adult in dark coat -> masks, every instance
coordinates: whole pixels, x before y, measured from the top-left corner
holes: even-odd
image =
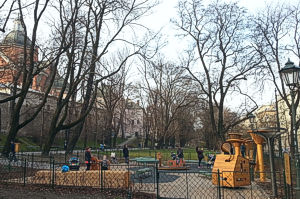
[[[123,156],[125,160],[125,164],[126,162],[128,165],[129,161],[129,151],[127,145],[124,145],[123,150]]]
[[[177,150],[177,156],[179,159],[183,159],[184,157],[183,151],[181,147],[180,146]]]
[[[203,150],[199,149],[198,145],[196,148],[196,150],[198,158],[198,168],[202,167],[201,166],[201,162],[204,157]]]
[[[87,168],[86,166],[86,170],[90,170],[91,162],[91,148],[89,147],[87,147],[85,151],[85,161]]]
[[[17,160],[16,157],[15,146],[15,142],[13,141],[11,141],[11,152],[12,156],[11,154],[11,160],[17,161],[15,160]]]

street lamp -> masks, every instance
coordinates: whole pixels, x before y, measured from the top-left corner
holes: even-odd
[[[296,91],[299,87],[299,77],[300,67],[293,65],[295,64],[288,59],[288,61],[285,65],[279,72],[286,85],[290,88],[291,93],[292,105],[292,131],[294,135],[294,144],[293,142],[295,148],[296,166],[296,172],[297,176],[296,185],[296,198],[300,198],[300,163],[298,147],[298,141],[296,129],[296,111],[294,101]]]
[[[254,125],[255,115],[251,113],[249,115],[248,113],[248,118],[250,122],[252,130],[253,130],[254,127],[252,126]]]
[[[252,182],[254,179],[254,167],[256,163],[255,164],[255,160],[251,159],[249,163],[250,163],[250,175]],[[249,119],[252,132],[254,131],[254,129],[255,115],[253,113],[249,113],[251,114],[248,114],[248,119]]]

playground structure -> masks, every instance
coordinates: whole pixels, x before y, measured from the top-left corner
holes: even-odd
[[[234,133],[229,134],[229,138],[226,142],[221,145],[221,150],[225,153],[217,156],[215,164],[213,170],[213,184],[217,185],[221,181],[222,186],[237,187],[242,186],[246,186],[250,184],[250,175],[249,168],[252,170],[255,164],[255,171],[259,172],[259,176],[260,182],[266,182],[266,177],[264,164],[263,151],[263,144],[267,141],[269,152],[270,165],[271,175],[271,180],[273,195],[275,196],[277,195],[276,182],[276,176],[274,170],[274,164],[273,151],[274,139],[286,130],[284,128],[266,127],[267,128],[253,129],[248,131],[252,138],[252,140],[242,140],[241,135]],[[240,147],[242,143],[245,145],[245,157],[242,157],[240,151]],[[256,144],[257,152],[255,162],[254,159],[254,143]],[[219,180],[216,176],[218,171],[223,175],[219,182]],[[232,147],[234,147],[235,153],[232,157],[231,151]]]
[[[260,180],[261,182],[265,182],[265,178],[263,158],[263,151],[262,144],[266,141],[268,146],[271,176],[271,183],[273,195],[276,198],[278,194],[277,190],[276,177],[274,161],[274,139],[279,136],[287,130],[285,128],[271,127],[265,127],[263,128],[257,129],[253,129],[250,131],[248,131],[257,145],[257,163],[260,174]]]
[[[167,162],[167,166],[162,166],[162,156],[160,152],[156,154],[156,156],[159,162],[159,165],[158,170],[185,170],[190,169],[188,168],[190,167],[186,166],[186,164],[185,160],[176,158],[172,158],[172,160],[168,160]]]
[[[250,185],[250,166],[248,158],[242,157],[240,149],[241,144],[246,142],[241,139],[241,135],[236,133],[231,133],[228,140],[221,146],[221,150],[225,153],[224,154],[220,154],[216,156],[216,158],[212,172],[212,181],[214,185],[218,185],[218,183],[225,187],[237,187],[246,186]],[[231,154],[231,148],[234,147],[235,155]],[[220,181],[218,178],[218,171],[221,175]]]
[[[123,171],[111,170],[103,171],[102,176],[100,171],[93,170],[95,171],[69,171],[67,172],[55,171],[55,177],[56,185],[67,186],[76,186],[81,187],[86,186],[99,187],[103,181],[103,187],[118,188],[128,188],[131,184],[130,175],[129,171]],[[53,173],[48,170],[40,170],[30,179],[30,183],[39,184],[46,184],[51,182],[52,177]]]
[[[100,170],[100,162],[102,161],[98,160],[98,158],[94,157],[93,157],[91,159],[91,166],[90,170]]]
[[[249,132],[257,147],[256,160],[256,164],[255,171],[258,171],[260,176],[260,180],[261,182],[265,182],[265,180],[266,176],[264,172],[265,170],[264,166],[263,149],[263,145],[265,141],[264,138],[259,135],[252,132],[252,130],[251,130],[247,132]]]
[[[90,170],[100,170],[101,168],[101,164],[102,160],[100,160],[96,157],[93,156],[91,159],[91,165]],[[108,170],[110,170],[110,167],[108,163]]]

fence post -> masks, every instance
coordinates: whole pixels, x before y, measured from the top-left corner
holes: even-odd
[[[217,186],[218,196],[217,195],[218,199],[221,199],[221,192],[220,179],[220,172],[218,168],[218,174],[217,172],[218,176],[218,188]]]
[[[52,164],[53,162],[52,167],[52,188],[54,188],[55,176],[55,162],[54,157],[52,161],[53,161]]]
[[[27,185],[26,184],[26,165],[27,167],[26,157],[24,163],[23,177],[23,186]]]
[[[31,164],[32,169],[33,168],[34,158],[34,153],[32,153]]]
[[[189,198],[189,194],[187,193],[189,193],[188,180],[187,173],[187,169],[185,169],[186,173],[186,188],[187,198]]]
[[[11,160],[12,162],[11,157],[9,157],[8,164],[9,162],[8,166],[9,174],[11,171]]]
[[[49,168],[50,176],[49,180],[50,178],[49,185],[51,184],[51,174],[52,170],[51,169],[52,163],[52,159],[50,153],[49,155]]]
[[[129,166],[130,162],[128,162],[128,164],[126,165],[128,165],[127,169],[128,173],[128,197],[126,198],[131,199],[132,197],[131,189],[130,180],[130,164]]]
[[[156,185],[157,191],[156,196],[157,194],[157,199],[159,199],[160,198],[159,193],[159,176],[158,165],[156,161],[155,171],[156,169]]]
[[[100,186],[102,192],[103,190],[103,171],[101,167],[101,165],[99,165],[100,172],[101,176],[100,183],[101,183]],[[100,163],[99,162],[99,164],[100,164]]]
[[[64,155],[65,164],[67,164],[67,154],[66,149]]]
[[[283,168],[283,176],[284,190],[286,198],[287,199],[291,198],[289,196],[288,186],[286,181],[285,168]]]

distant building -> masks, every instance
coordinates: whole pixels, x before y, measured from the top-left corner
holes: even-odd
[[[272,105],[263,105],[260,107],[255,111],[256,115],[257,126],[261,127],[259,128],[268,127],[275,127],[277,126],[276,109],[275,104],[270,104]]]
[[[257,122],[255,126],[259,128],[268,127],[277,127],[277,116],[276,105],[273,103],[274,104],[264,105],[260,106],[255,112],[256,118],[256,122]],[[278,113],[279,117],[280,127],[286,129],[286,132],[281,135],[281,139],[283,148],[289,150],[291,141],[290,133],[291,129],[291,123],[290,110],[287,106],[284,100],[279,99],[278,102],[278,109],[279,109]],[[298,107],[296,116],[299,120],[300,110]],[[298,145],[300,145],[300,141],[299,130],[297,132],[298,141]],[[291,100],[289,95],[287,100]],[[276,146],[277,148],[277,142],[276,144],[275,142]]]
[[[10,85],[16,80],[19,87],[22,83],[22,74],[18,78],[18,73],[21,72],[24,60],[24,49],[28,52],[26,63],[29,64],[30,55],[31,40],[25,36],[25,33],[19,18],[14,21],[14,29],[6,35],[0,43],[0,77],[1,89],[2,91],[5,87],[10,89]],[[31,89],[35,91],[45,91],[47,83],[49,80],[51,71],[50,67],[45,67],[38,75],[34,76],[32,84]],[[63,79],[57,74],[53,85],[50,94],[56,96],[58,95],[62,87]],[[39,61],[38,56],[39,51],[38,47],[35,47],[34,50],[33,64],[41,68],[48,65],[50,63]],[[26,45],[24,44],[26,39]]]
[[[125,120],[124,118],[125,124],[125,136],[128,137],[136,136],[139,137],[144,138],[145,136],[143,132],[143,126],[144,122],[143,111],[142,107],[139,105],[139,101],[136,103],[128,99],[125,111]]]

